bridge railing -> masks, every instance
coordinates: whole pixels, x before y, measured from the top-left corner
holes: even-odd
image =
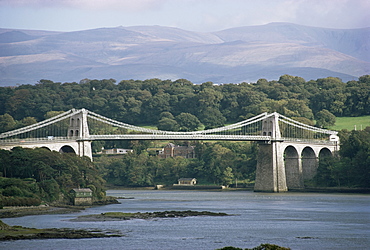
[[[287,142],[302,143],[311,143],[315,144],[332,145],[337,145],[338,143],[337,141],[333,141],[321,139],[313,139],[297,138],[281,137],[281,141]]]
[[[82,138],[72,137],[54,137],[54,135],[51,139],[51,137],[41,138],[21,138],[23,139],[16,138],[4,139],[0,139],[0,144],[5,144],[3,145],[10,144],[15,144],[30,143],[51,142],[49,143],[58,142],[66,142],[75,141]]]
[[[268,136],[264,136],[242,135],[222,135],[192,134],[135,134],[128,134],[124,135],[91,135],[87,138],[81,140],[92,140],[90,141],[99,140],[220,140],[241,141],[270,141],[272,137]]]

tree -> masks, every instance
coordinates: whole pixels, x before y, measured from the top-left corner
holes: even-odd
[[[230,167],[226,167],[226,168],[223,173],[222,182],[223,185],[228,186],[233,182],[234,178],[234,174],[232,173],[233,169]]]
[[[319,90],[317,93],[310,97],[310,106],[314,113],[316,113],[324,109],[328,110],[330,112],[335,115],[340,116],[342,115],[345,108],[345,103],[347,99],[348,94],[346,91],[346,84],[341,81],[340,79],[332,77],[326,78],[317,80],[317,87]]]
[[[160,119],[166,118],[171,119],[175,119],[173,115],[171,114],[173,113],[167,112],[162,112],[160,115]]]
[[[222,93],[212,88],[211,88],[208,87],[203,90],[199,92],[198,99],[200,109],[201,108],[214,107],[218,107],[221,100],[223,96],[222,97]]]
[[[285,74],[286,75],[280,76],[278,82],[286,86],[301,84],[304,84],[305,82],[306,81],[302,78],[297,76],[293,76]]]
[[[306,101],[294,99],[289,99],[285,107],[291,111],[295,114],[291,116],[302,117],[312,120],[314,117],[314,116],[311,109],[307,106]]]
[[[0,167],[1,165],[0,171],[2,171],[2,176],[7,177],[8,177],[8,169],[12,168],[11,167],[11,152],[7,150],[0,149]]]
[[[198,129],[198,128],[201,124],[197,117],[189,113],[182,113],[179,115],[175,117],[177,118],[175,118],[180,128],[180,131],[184,131],[186,132],[190,131],[194,131]]]
[[[130,142],[132,148],[134,152],[138,155],[142,154],[151,144],[153,142],[149,141],[141,141],[135,140]]]
[[[36,119],[33,117],[27,117],[23,118],[20,122],[19,127],[23,127],[31,125],[37,123]]]
[[[14,129],[16,125],[16,123],[12,116],[8,114],[3,114],[5,115],[0,115],[0,133],[8,131]]]
[[[150,123],[154,123],[155,125],[159,119],[160,114],[167,111],[167,112],[171,111],[170,99],[170,95],[162,92],[161,94],[160,92],[145,102],[144,103],[142,109],[142,116],[141,116],[145,122]]]
[[[366,81],[366,77],[360,77],[359,81],[351,81],[347,83],[346,92],[349,94],[345,103],[345,108],[344,115],[349,116],[353,116],[370,115],[370,109],[368,108],[370,105],[370,80]],[[370,76],[367,78],[370,79]]]
[[[223,184],[224,180],[224,174],[227,167],[232,167],[234,154],[229,148],[224,147],[217,143],[213,145],[208,147],[202,158],[203,161],[205,162],[203,170],[205,175],[207,176],[209,181],[218,184]]]
[[[319,164],[316,175],[313,179],[316,185],[318,186],[329,187],[340,186],[345,182],[343,177],[344,172],[342,168],[342,164],[341,163],[337,157],[327,157],[323,159],[320,159]]]
[[[343,136],[343,130],[340,134],[341,138],[341,144],[342,144],[340,149],[341,161],[346,163],[344,167],[346,174],[347,182],[349,185],[361,187],[370,187],[370,127],[366,127],[363,131],[358,131],[354,130]]]
[[[63,113],[63,111],[48,111],[44,116],[45,119],[48,119]]]
[[[316,114],[316,126],[320,127],[321,128],[327,128],[334,125],[336,121],[336,118],[332,113],[325,109],[324,109],[320,111]]]
[[[124,105],[124,106],[126,109],[126,113],[124,117],[125,121],[126,122],[130,123],[134,123],[138,121],[141,114],[141,111],[142,101],[137,100],[133,97],[129,97]]]
[[[199,115],[201,122],[205,125],[205,129],[220,127],[224,126],[226,119],[219,110],[220,109],[210,107],[206,107],[208,108],[203,109]]]
[[[160,120],[159,120],[157,128],[160,130],[171,131],[178,131],[179,129],[179,125],[176,120],[164,117]]]

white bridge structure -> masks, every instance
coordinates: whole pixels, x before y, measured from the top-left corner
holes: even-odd
[[[135,126],[111,119],[84,109],[72,109],[61,114],[35,124],[0,134],[0,148],[10,150],[15,147],[33,148],[41,147],[60,152],[73,152],[80,156],[86,156],[92,158],[91,142],[101,140],[184,140],[193,141],[197,140],[206,141],[214,140],[219,141],[223,140],[232,141],[252,141],[257,142],[259,147],[257,159],[256,177],[254,191],[283,192],[292,189],[304,188],[304,180],[309,180],[315,176],[319,160],[326,157],[334,155],[339,149],[339,140],[337,132],[314,127],[301,123],[277,113],[264,113],[243,121],[230,125],[218,128],[191,132],[179,132],[156,130]]]

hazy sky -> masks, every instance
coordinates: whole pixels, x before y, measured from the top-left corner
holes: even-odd
[[[71,31],[107,27],[146,25],[156,25],[176,27],[194,31],[216,31],[233,27],[266,24],[272,22],[290,22],[304,25],[331,28],[355,28],[370,27],[370,0],[0,0],[0,28],[8,28],[31,29],[63,31]]]

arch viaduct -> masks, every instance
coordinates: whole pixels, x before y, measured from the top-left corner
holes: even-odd
[[[303,189],[305,180],[311,179],[316,175],[319,159],[334,155],[339,149],[339,139],[336,135],[338,132],[320,129],[296,122],[277,113],[269,114],[265,113],[241,122],[221,128],[190,132],[178,132],[154,130],[142,128],[112,120],[83,109],[79,110],[73,109],[54,118],[20,129],[0,134],[0,148],[10,150],[17,146],[28,148],[42,147],[53,151],[64,152],[73,152],[80,156],[86,156],[92,159],[91,142],[99,140],[199,140],[257,141],[258,147],[256,177],[254,190],[261,192],[284,192],[290,189]],[[13,135],[40,128],[67,118],[69,118],[69,125],[66,137],[48,135],[37,138],[9,139]],[[140,134],[89,135],[88,117],[116,126],[123,127],[133,130],[140,130]],[[312,130],[327,134],[327,138],[322,138],[318,140],[282,136],[279,124],[281,117],[288,119],[286,123],[295,126],[299,126],[303,129]],[[261,124],[257,134],[226,133],[221,131],[235,131],[257,123]]]

